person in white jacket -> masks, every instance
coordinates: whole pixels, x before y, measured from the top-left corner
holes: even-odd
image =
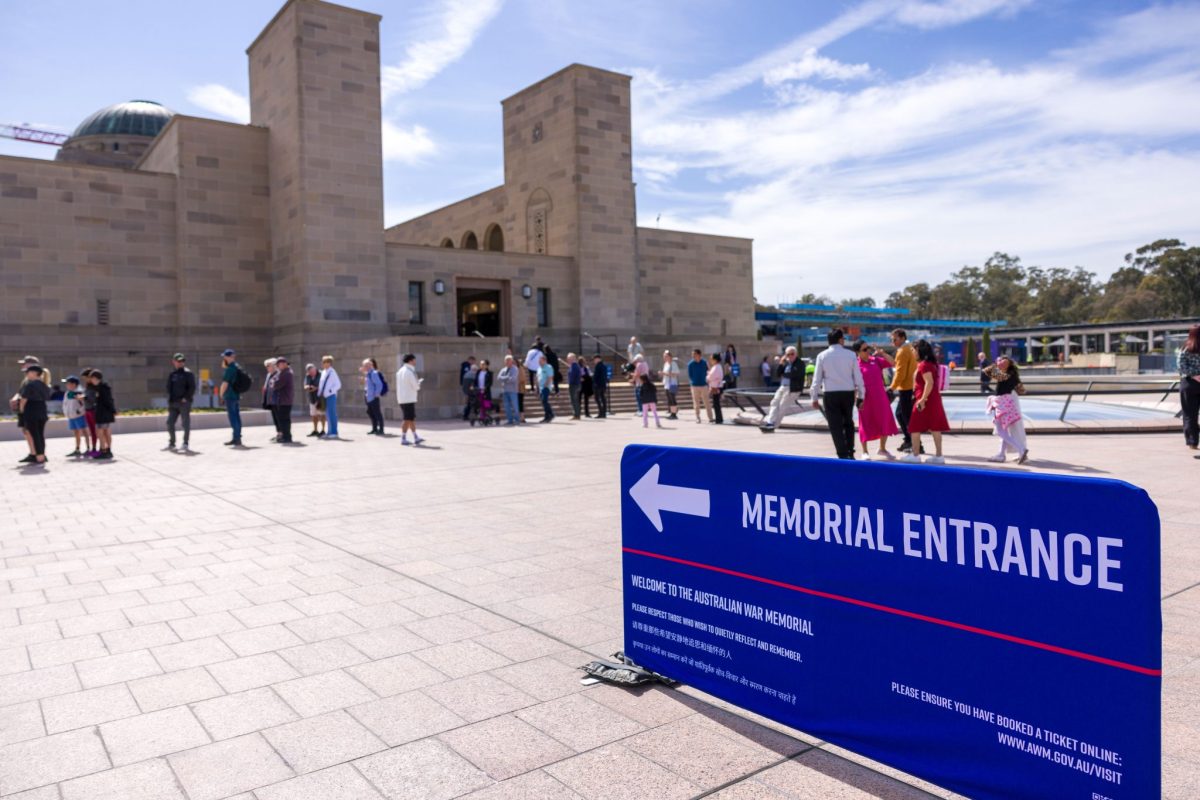
[[[319,379],[318,388],[318,395],[326,400],[327,432],[321,439],[338,439],[337,395],[341,387],[340,379],[333,365],[334,361],[333,356],[327,355],[322,357],[322,368]]]
[[[422,379],[418,378],[415,368],[415,355],[410,353],[403,356],[401,366],[395,377],[397,401],[402,413],[402,445],[410,444],[407,437],[409,431],[412,431],[414,438],[413,444],[418,445],[425,441],[417,432],[415,418],[415,410]]]

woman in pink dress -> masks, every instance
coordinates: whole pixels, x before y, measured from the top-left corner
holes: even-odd
[[[923,458],[926,463],[944,464],[942,445],[942,434],[950,430],[943,406],[939,384],[939,367],[935,351],[930,343],[921,339],[915,346],[918,362],[914,386],[914,408],[909,424],[909,429],[913,443],[912,452],[901,460],[915,462],[922,461],[921,433],[931,432],[935,448],[935,455]]]
[[[879,440],[878,457],[894,461],[894,456],[886,449],[887,437],[899,433],[887,395],[882,371],[894,363],[891,358],[859,339],[851,347],[859,359],[858,363],[865,386],[865,397],[858,409],[859,437],[866,455],[870,458],[868,442]]]

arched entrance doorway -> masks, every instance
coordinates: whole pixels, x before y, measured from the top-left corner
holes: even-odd
[[[508,335],[509,316],[508,301],[508,287],[506,281],[479,279],[461,278],[456,280],[456,295],[458,334],[464,336],[502,337]]]

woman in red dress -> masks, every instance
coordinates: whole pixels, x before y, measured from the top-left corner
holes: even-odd
[[[915,345],[918,360],[914,388],[914,408],[909,424],[909,431],[913,438],[912,451],[901,460],[920,463],[923,451],[921,445],[921,433],[930,432],[934,442],[935,455],[924,458],[925,463],[944,464],[942,445],[942,434],[950,429],[945,413],[938,384],[939,370],[936,354],[931,344],[922,338]]]

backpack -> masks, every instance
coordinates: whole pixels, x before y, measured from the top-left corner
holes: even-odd
[[[390,388],[388,383],[382,372],[378,372],[380,381],[382,387],[380,393],[381,396],[384,396],[388,394]]]
[[[236,364],[236,374],[231,388],[240,395],[249,391],[253,383],[252,377],[238,364]]]

